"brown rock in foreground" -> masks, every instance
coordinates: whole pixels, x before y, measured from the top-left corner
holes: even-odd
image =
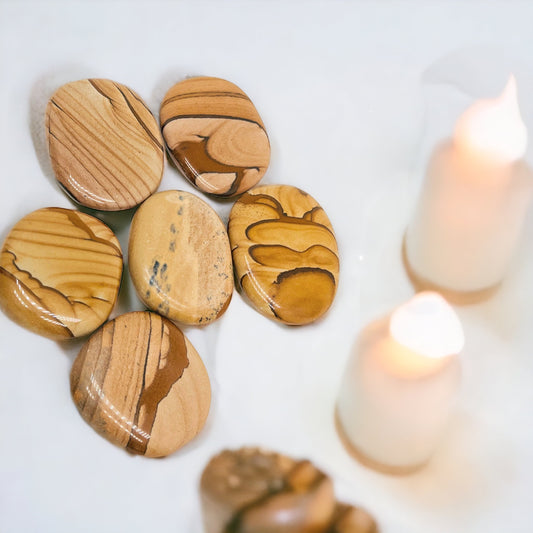
[[[254,448],[244,448],[234,451],[226,450],[212,458],[203,472],[200,488],[205,529],[205,533],[377,533],[376,523],[364,510],[336,502],[332,480],[307,460],[298,461],[283,455]]]

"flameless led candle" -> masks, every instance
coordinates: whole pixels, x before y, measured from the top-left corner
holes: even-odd
[[[410,472],[425,464],[431,456],[445,428],[460,380],[460,366],[458,358],[464,343],[463,329],[452,307],[437,293],[423,291],[395,310],[391,315],[371,323],[359,335],[348,363],[339,394],[337,408],[337,425],[344,443],[353,454],[364,463],[379,470],[397,474]]]
[[[515,78],[511,77],[501,96],[495,99],[480,100],[472,105],[458,120],[453,137],[436,148],[430,160],[422,189],[413,218],[407,230],[404,245],[404,260],[409,276],[417,288],[437,290],[450,300],[463,303],[480,300],[489,295],[503,278],[519,239],[530,198],[533,179],[523,159],[527,144],[527,131],[519,112]]]

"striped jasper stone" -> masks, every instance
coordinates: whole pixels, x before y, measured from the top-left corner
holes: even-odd
[[[120,286],[123,263],[119,242],[109,227],[92,216],[72,210],[59,208],[44,208],[33,212],[21,219],[8,234],[0,253],[0,306],[12,319],[33,332],[58,340],[86,335],[92,332],[106,320],[114,307]]]
[[[46,111],[46,126],[50,158],[58,182],[68,195],[81,205],[102,211],[119,211],[135,207],[158,189],[164,168],[164,154],[162,137],[156,120],[141,98],[126,86],[110,80],[100,79],[86,79],[65,84],[56,91],[48,103]]]
[[[82,348],[71,369],[71,393],[75,404],[84,420],[99,434],[114,444],[132,453],[153,457],[161,457],[170,454],[186,444],[198,434],[204,425],[209,411],[211,392],[209,379],[202,361],[190,342],[177,327],[167,319],[151,312],[134,312],[119,316],[94,333]]]

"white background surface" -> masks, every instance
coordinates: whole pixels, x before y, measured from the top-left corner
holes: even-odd
[[[293,184],[311,193],[328,212],[337,234],[341,258],[341,283],[334,306],[323,321],[305,328],[284,328],[253,311],[236,292],[224,318],[207,328],[185,330],[208,366],[215,393],[208,425],[196,441],[168,459],[156,460],[130,456],[101,438],[82,421],[70,399],[68,375],[80,343],[58,344],[27,332],[0,315],[0,532],[201,532],[197,482],[208,457],[225,447],[258,444],[300,457],[308,457],[333,475],[340,497],[366,507],[375,515],[384,533],[524,533],[533,531],[533,349],[532,216],[528,219],[523,244],[506,284],[494,299],[483,305],[459,310],[467,335],[462,393],[448,432],[430,465],[416,475],[394,479],[373,472],[352,461],[337,440],[332,415],[340,377],[354,337],[361,325],[412,295],[399,261],[399,245],[416,185],[412,170],[420,140],[423,111],[420,76],[434,61],[454,50],[487,43],[526,60],[533,48],[533,3],[524,2],[292,2],[35,2],[0,1],[0,239],[25,214],[44,206],[73,207],[54,182],[44,146],[43,114],[46,100],[61,83],[85,77],[109,77],[136,90],[156,114],[166,89],[189,74],[220,76],[236,83],[250,95],[265,122],[272,146],[272,163],[263,182]],[[176,170],[167,165],[161,189],[192,189]],[[122,288],[117,313],[141,308],[128,281]],[[126,251],[129,215],[102,217],[116,230]],[[209,201],[226,221],[231,204]],[[533,91],[521,97],[533,101]]]

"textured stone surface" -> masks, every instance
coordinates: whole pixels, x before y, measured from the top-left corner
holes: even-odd
[[[206,533],[242,533],[266,531],[282,531],[286,533],[316,533],[325,532],[333,516],[336,504],[331,480],[307,461],[296,461],[288,457],[254,448],[245,448],[235,451],[224,451],[212,459],[204,470],[201,480],[201,493]]]
[[[0,253],[0,306],[6,314],[21,325],[39,334],[58,340],[86,335],[92,332],[108,318],[116,301],[122,274],[122,255],[119,243],[112,231],[98,219],[77,211],[59,208],[44,208],[31,213],[19,221],[8,234]]]
[[[307,460],[295,460],[287,456],[257,448],[244,448],[237,450],[226,450],[213,457],[205,468],[201,478],[200,487],[205,533],[378,533],[376,523],[370,515],[362,509],[336,502],[331,479]]]
[[[57,90],[49,101],[46,112],[46,124],[50,156],[57,180],[66,192],[78,203],[94,209],[109,211],[124,210],[138,205],[158,188],[161,180],[164,166],[163,140],[156,120],[139,96],[124,85],[106,79],[86,79],[65,84]]]
[[[84,420],[102,436],[111,442],[133,453],[154,457],[166,456],[180,448],[196,436],[203,427],[209,411],[211,392],[209,379],[202,361],[192,345],[179,329],[167,319],[151,312],[133,312],[121,316],[107,323],[86,342],[75,361],[71,373],[71,391],[74,402]]]
[[[244,194],[235,204],[231,211],[228,228],[237,281],[257,310],[266,316],[287,324],[300,325],[312,322],[322,316],[332,304],[338,284],[339,266],[337,244],[330,221],[324,211],[311,196],[297,188],[285,185],[260,186]]]
[[[239,87],[223,79],[208,77],[194,77],[176,84],[167,93],[161,106],[160,115],[161,127],[171,158],[184,175],[201,191],[220,196],[234,196],[246,191],[260,180],[268,167],[270,156],[270,145],[262,120],[250,99]]]
[[[233,280],[231,254],[227,232],[222,222],[214,210],[196,195],[181,191],[165,191],[152,196],[139,208],[134,217],[130,233],[129,254],[129,268],[132,279],[140,298],[150,309],[179,322],[191,325],[205,325],[220,317],[229,305],[233,290]]]

